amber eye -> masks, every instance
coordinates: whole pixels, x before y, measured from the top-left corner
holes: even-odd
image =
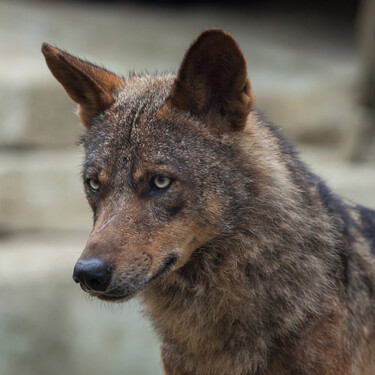
[[[88,180],[90,188],[93,192],[98,192],[99,190],[100,185],[98,180],[96,178],[92,178]]]
[[[164,189],[170,186],[170,185],[172,181],[171,179],[165,176],[159,175],[157,176],[155,176],[153,181],[156,188],[160,189]]]

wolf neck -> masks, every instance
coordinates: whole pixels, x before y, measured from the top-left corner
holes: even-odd
[[[272,350],[276,340],[286,337],[298,327],[311,312],[319,314],[319,303],[329,295],[332,287],[332,271],[337,265],[336,240],[325,210],[317,204],[311,205],[312,198],[317,192],[313,184],[302,188],[296,185],[296,180],[303,179],[297,163],[292,174],[284,165],[279,163],[275,154],[275,161],[262,167],[268,170],[260,194],[252,200],[251,210],[245,213],[241,225],[232,233],[218,238],[196,252],[189,263],[179,270],[161,278],[147,288],[143,296],[147,313],[151,318],[156,329],[166,344],[172,348],[185,367],[195,374],[215,374],[220,373],[243,374],[236,371],[236,363],[253,373],[267,367],[268,360],[267,356]],[[261,156],[263,145],[253,145],[253,149]],[[263,135],[271,141],[272,133]],[[193,368],[197,362],[201,368]]]

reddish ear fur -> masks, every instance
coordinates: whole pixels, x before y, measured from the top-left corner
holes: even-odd
[[[218,111],[227,118],[233,130],[239,130],[244,127],[247,117],[253,106],[254,101],[249,80],[247,76],[247,70],[245,58],[237,43],[231,35],[219,29],[210,29],[203,32],[187,51],[182,63],[176,80],[172,89],[170,99],[173,105],[181,110],[185,110],[197,115],[206,113],[212,109]]]
[[[124,84],[124,79],[104,69],[82,60],[67,53],[44,42],[41,51],[45,57],[47,65],[54,76],[62,85],[68,94],[75,102],[79,104],[79,116],[84,126],[89,127],[93,117],[103,110],[109,107],[113,102],[113,91]]]

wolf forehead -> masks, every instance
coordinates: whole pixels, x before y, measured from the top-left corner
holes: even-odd
[[[113,94],[114,103],[100,115],[94,118],[86,135],[87,141],[92,141],[96,134],[105,141],[109,141],[112,137],[126,139],[132,127],[138,124],[140,118],[149,119],[165,103],[171,89],[175,75],[167,75],[149,76],[141,76],[131,75],[126,79],[124,79],[124,85],[118,88]]]
[[[85,157],[84,170],[96,168],[99,172],[101,168],[120,170],[132,169],[138,161],[148,162],[155,165],[165,163],[180,169],[183,159],[187,165],[192,153],[197,152],[202,155],[204,149],[207,158],[207,142],[212,143],[211,147],[212,151],[222,153],[221,147],[213,142],[210,133],[203,128],[200,120],[187,115],[181,112],[159,111],[167,101],[176,76],[172,74],[165,74],[161,75],[131,75],[125,79],[125,84],[114,93],[114,101],[113,105],[94,118],[90,127],[82,137],[81,141],[85,150]],[[188,130],[194,128],[194,132]],[[190,137],[193,132],[194,137]]]
[[[170,74],[155,76],[140,76],[130,75],[125,81],[124,86],[119,88],[113,95],[114,99],[114,104],[93,119],[90,127],[82,137],[81,141],[86,152],[86,164],[91,165],[96,161],[102,159],[113,158],[114,154],[125,159],[135,154],[146,141],[148,137],[156,136],[163,130],[157,128],[162,126],[161,121],[157,121],[156,114],[157,110],[163,106],[167,99],[173,83],[174,76]],[[159,144],[154,142],[154,148]]]

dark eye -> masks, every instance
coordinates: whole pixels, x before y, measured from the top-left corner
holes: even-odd
[[[91,191],[95,193],[99,191],[100,186],[99,182],[96,178],[92,178],[88,180],[88,183]]]
[[[155,188],[158,189],[164,189],[168,188],[171,184],[172,182],[171,178],[162,175],[158,175],[154,177],[152,181]]]

